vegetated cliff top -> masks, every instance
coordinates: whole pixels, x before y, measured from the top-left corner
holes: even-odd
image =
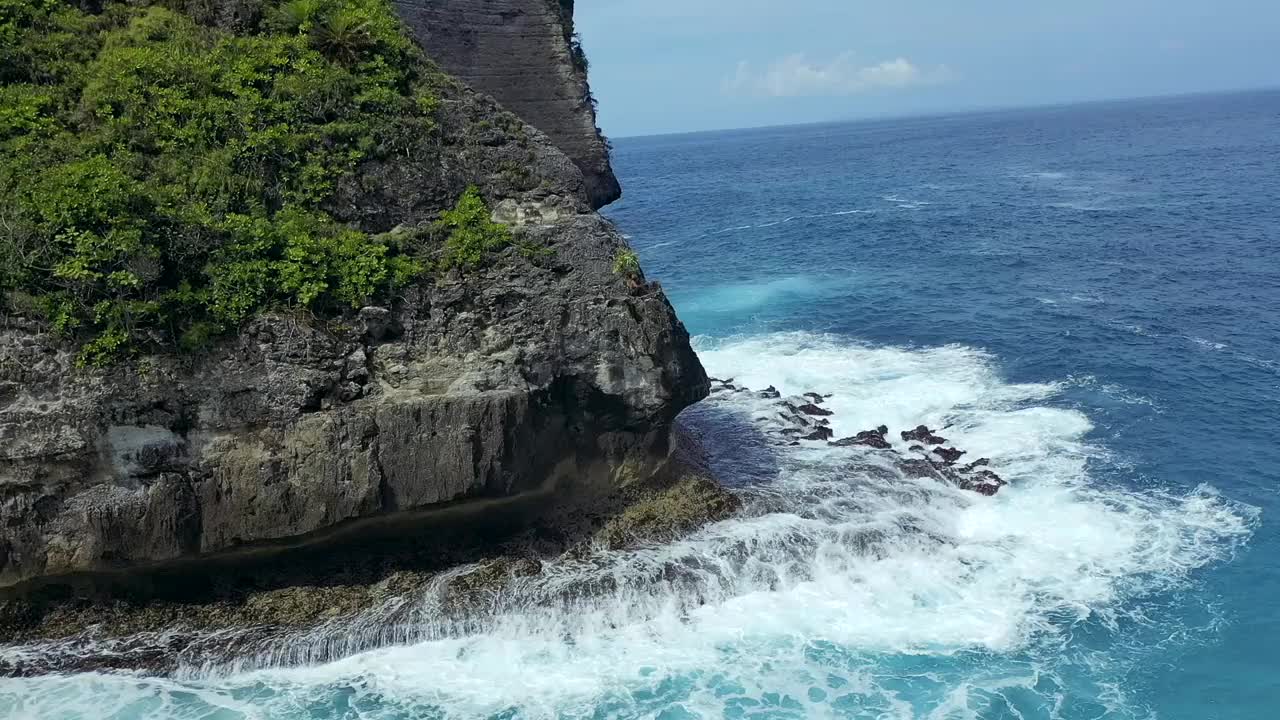
[[[59,334],[80,341],[82,363],[104,365],[134,351],[177,346],[197,348],[265,309],[294,306],[329,315],[379,299],[461,261],[473,263],[511,238],[488,220],[484,200],[557,194],[568,204],[585,206],[583,175],[535,130],[439,71],[412,40],[386,0],[307,0],[219,3],[108,2],[81,7],[52,0],[0,0],[0,310],[45,318]],[[421,232],[387,232],[404,225],[423,225]],[[428,226],[450,206],[455,214]]]

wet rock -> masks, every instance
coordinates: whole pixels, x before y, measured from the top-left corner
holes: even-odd
[[[812,416],[829,416],[834,414],[833,412],[820,407],[812,403],[808,403],[798,407],[797,410],[801,413]]]
[[[808,399],[815,404],[822,404],[824,400],[831,395],[825,395],[813,392],[805,392],[802,396]]]
[[[979,467],[988,466],[990,462],[988,458],[980,458],[966,465],[962,469],[963,472],[971,472]]]
[[[974,491],[986,496],[994,496],[1007,482],[993,471],[987,470],[982,470],[961,478],[957,484],[964,489]]]
[[[781,397],[781,393],[772,384],[757,394],[762,399],[778,399]]]
[[[828,440],[834,436],[834,432],[829,427],[818,426],[812,432],[802,437],[802,439],[809,440]]]
[[[874,430],[861,431],[854,436],[845,438],[829,443],[832,446],[844,447],[857,445],[870,447],[878,449],[891,449],[891,446],[884,436],[888,429],[882,426]]]
[[[962,456],[967,453],[954,447],[950,448],[937,447],[939,448],[934,448],[933,453],[938,455],[948,464],[953,464]]]
[[[924,446],[917,444],[912,444],[908,449],[913,452],[917,452],[924,453],[928,451]]]
[[[899,465],[900,470],[908,477],[917,478],[925,478],[944,479],[934,464],[930,460],[923,458],[918,459],[911,459],[903,461]]]
[[[902,440],[907,441],[914,441],[931,445],[939,445],[944,444],[948,441],[942,437],[934,435],[930,429],[924,425],[919,425],[913,430],[900,432]]]
[[[617,549],[636,542],[646,541],[653,542],[669,541],[697,527],[726,518],[741,507],[740,499],[713,480],[699,476],[688,476],[671,486],[638,502],[605,523],[595,535],[595,541],[611,549]]]

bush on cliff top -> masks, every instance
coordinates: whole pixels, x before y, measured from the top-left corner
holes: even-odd
[[[56,331],[83,339],[81,362],[100,365],[146,342],[196,345],[267,307],[296,306],[324,312],[362,304],[410,280],[422,267],[390,236],[371,236],[336,222],[324,208],[338,186],[360,183],[362,162],[392,156],[434,131],[437,102],[431,83],[434,75],[385,0],[295,0],[267,3],[260,21],[242,35],[205,26],[157,1],[107,2],[96,15],[55,0],[0,0],[0,293],[42,308]],[[470,190],[458,207],[481,233],[494,231],[470,219],[484,203]]]

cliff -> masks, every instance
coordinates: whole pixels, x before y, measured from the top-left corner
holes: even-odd
[[[595,109],[587,81],[586,60],[573,30],[573,0],[395,0],[394,6],[428,52],[443,68],[476,89],[497,99],[504,106],[547,135],[583,172],[591,205],[598,209],[621,197],[621,189],[610,165],[608,146],[596,124]]]
[[[324,206],[337,220],[369,232],[426,228],[470,185],[477,185],[517,240],[472,270],[441,272],[402,289],[386,302],[326,318],[299,310],[268,312],[248,321],[238,332],[197,353],[149,352],[102,369],[77,367],[75,346],[34,315],[14,313],[0,319],[0,589],[86,573],[125,572],[246,552],[274,544],[306,545],[399,517],[430,525],[434,513],[556,495],[570,503],[614,490],[624,479],[661,473],[668,458],[672,422],[680,410],[706,395],[709,383],[672,308],[658,286],[614,272],[613,263],[626,241],[590,207],[603,196],[547,136],[472,89],[444,79],[438,89],[440,106],[432,133],[395,155],[365,160],[358,176],[338,182]],[[429,42],[435,21],[420,15],[414,24]],[[506,62],[522,66],[530,57],[514,49]]]

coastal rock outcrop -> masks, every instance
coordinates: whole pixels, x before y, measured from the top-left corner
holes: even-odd
[[[707,393],[707,380],[684,331],[659,288],[635,295],[608,267],[622,240],[607,222],[592,213],[555,225],[524,228],[524,236],[554,252],[546,261],[531,261],[512,248],[484,271],[414,288],[393,308],[368,308],[351,319],[327,323],[303,316],[263,316],[203,356],[151,356],[105,371],[76,370],[72,353],[35,325],[11,318],[0,335],[0,587],[43,576],[144,565],[274,540],[295,539],[359,519],[460,501],[512,497],[561,484],[607,483],[613,467],[630,460],[654,468],[664,460],[668,428],[678,412]]]
[[[593,208],[606,196],[548,136],[485,95],[446,78],[440,90],[437,130],[403,153],[368,160],[358,182],[339,181],[325,207],[336,220],[370,233],[427,227],[472,184],[514,234],[514,242],[474,270],[442,272],[406,288],[392,301],[329,319],[285,311],[253,318],[234,334],[197,353],[139,355],[101,371],[75,367],[75,349],[32,315],[0,316],[0,591],[62,577],[124,572],[361,536],[365,529],[411,514],[418,525],[435,523],[432,513],[497,517],[503,531],[565,497],[582,502],[614,492],[623,478],[661,474],[668,458],[670,428],[676,414],[708,393],[707,378],[660,286],[615,273],[611,265],[627,243]],[[511,87],[522,87],[521,73],[545,74],[567,51],[566,5],[512,2],[420,2],[424,10],[462,13],[460,22],[517,9],[546,28],[502,34],[511,51],[500,59]],[[413,15],[400,8],[430,50],[447,16]],[[585,92],[585,77],[570,59],[559,80]],[[235,28],[239,10],[215,13],[214,21]],[[558,44],[544,57],[528,49],[536,42]],[[486,72],[498,72],[500,53],[491,48]]]
[[[621,197],[621,189],[610,163],[608,144],[596,124],[595,105],[587,80],[587,61],[573,27],[574,0],[394,0],[395,8],[431,57],[447,71],[480,92],[490,95],[526,122],[540,130],[582,170],[592,207],[599,208]]]
[[[754,392],[729,380],[710,378],[712,394],[717,396],[742,394],[761,400],[773,401],[768,412],[757,415],[757,421],[764,424],[765,437],[785,446],[801,446],[803,441],[824,442],[828,447],[872,450],[889,459],[901,474],[908,478],[928,478],[987,496],[995,495],[1008,482],[989,468],[989,458],[980,458],[964,465],[956,465],[966,451],[941,446],[948,441],[924,425],[899,433],[902,441],[912,443],[905,453],[899,451],[889,439],[889,428],[885,425],[858,432],[852,436],[835,439],[829,418],[837,413],[817,404],[833,396],[808,391],[799,396],[813,402],[797,405],[798,398],[788,399],[772,385],[762,391]],[[935,446],[930,450],[925,445]]]

